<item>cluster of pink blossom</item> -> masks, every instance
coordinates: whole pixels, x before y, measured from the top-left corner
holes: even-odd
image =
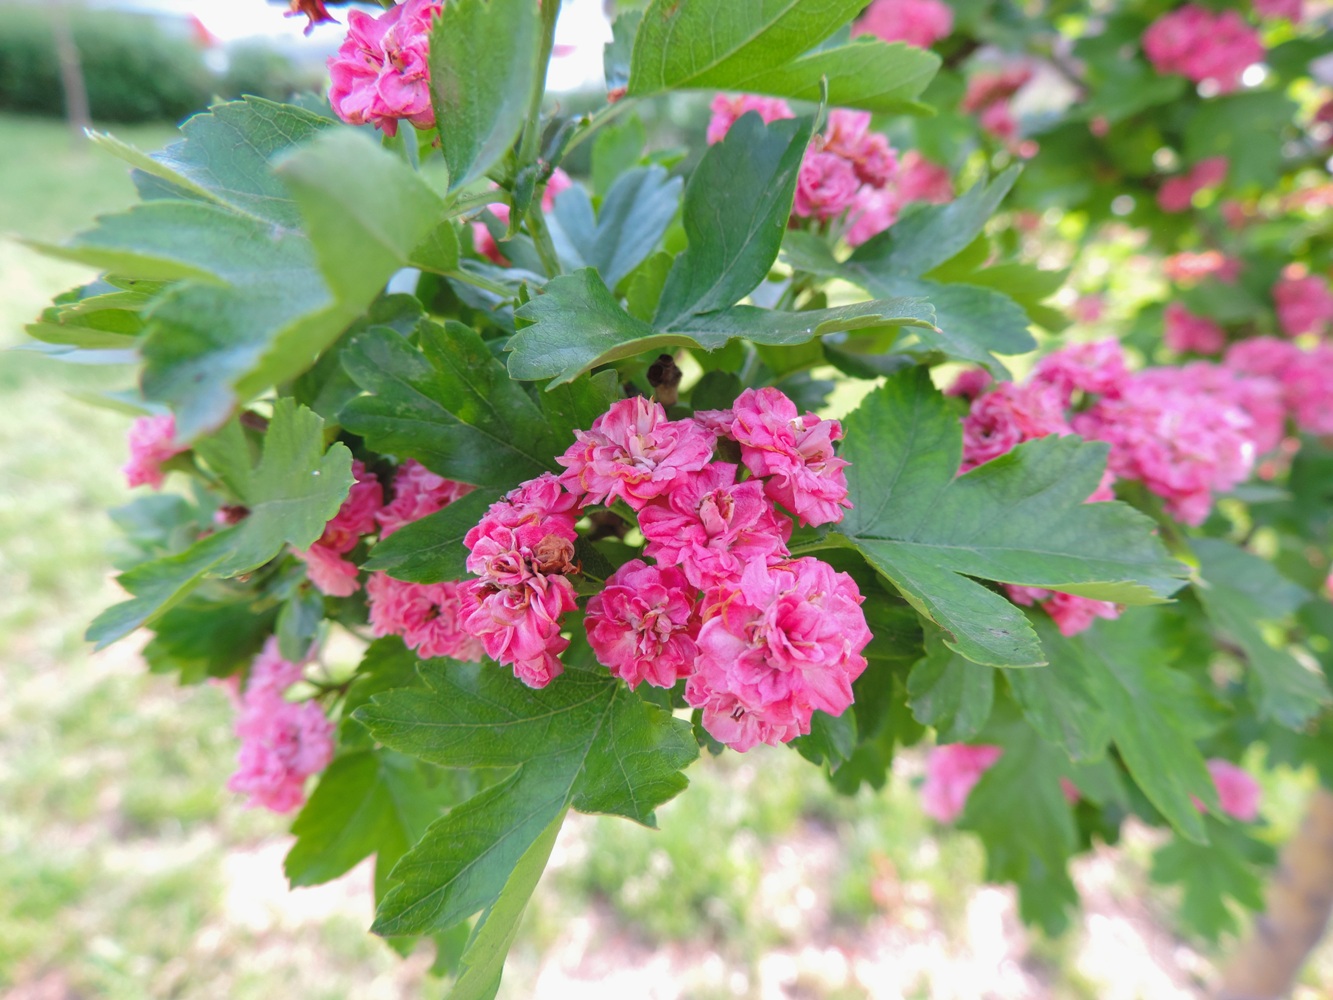
[[[1197,194],[1206,189],[1219,186],[1225,181],[1229,168],[1229,160],[1225,157],[1213,157],[1201,161],[1185,173],[1168,178],[1157,191],[1157,201],[1160,208],[1167,213],[1180,213],[1188,210]]]
[[[810,219],[824,225],[840,218],[842,234],[850,245],[857,246],[891,226],[905,205],[916,200],[943,204],[953,198],[952,186],[947,169],[923,159],[917,151],[908,152],[900,162],[885,135],[870,131],[871,114],[840,109],[831,111],[826,129],[812,140],[800,168],[793,210],[793,221]],[[729,96],[718,94],[712,104],[713,114],[708,127],[709,143],[719,142],[742,115],[753,110],[766,122],[794,117],[784,100],[747,95]]]
[[[1258,35],[1235,10],[1213,12],[1197,4],[1189,3],[1162,16],[1145,30],[1142,40],[1143,50],[1158,74],[1179,74],[1197,83],[1211,81],[1220,93],[1229,93],[1239,88],[1242,74],[1247,68],[1263,59],[1265,51]]]
[[[966,371],[949,391],[970,401],[963,423],[963,472],[1003,455],[1020,443],[1053,434],[1074,434],[1111,444],[1107,472],[1088,502],[1113,499],[1112,486],[1117,479],[1135,479],[1164,500],[1167,511],[1189,524],[1200,524],[1210,512],[1215,494],[1229,490],[1251,476],[1257,457],[1272,450],[1282,439],[1286,415],[1281,389],[1266,370],[1248,373],[1243,367],[1202,362],[1130,372],[1116,340],[1069,346],[1040,360],[1027,382],[990,385],[989,375]],[[1095,618],[1115,618],[1119,611],[1114,604],[1030,587],[1009,586],[1010,598],[1026,606],[1039,602],[1067,636],[1086,629]],[[1294,384],[1299,377],[1293,370],[1288,376]]]
[[[327,523],[319,539],[309,548],[294,552],[306,565],[309,579],[322,593],[332,596],[347,597],[359,590],[358,567],[344,557],[356,547],[362,536],[371,533],[376,529],[378,512],[383,505],[383,491],[376,475],[368,471],[360,460],[353,462],[354,482],[346,499],[332,520]]]
[[[1333,344],[1322,342],[1307,350],[1290,341],[1272,337],[1255,337],[1233,344],[1225,356],[1225,366],[1247,377],[1249,382],[1271,382],[1285,418],[1290,418],[1300,430],[1319,435],[1333,434]]]
[[[1333,322],[1333,293],[1326,278],[1308,273],[1300,265],[1289,265],[1272,289],[1278,320],[1283,332],[1292,337],[1308,334],[1323,336],[1328,333]]]
[[[463,661],[480,662],[482,652],[480,643],[462,629],[462,584],[456,581],[422,584],[400,581],[382,572],[372,573],[367,583],[368,614],[373,633],[378,636],[400,635],[406,644],[424,658],[447,657]],[[381,539],[387,538],[406,525],[438,511],[474,489],[436,475],[413,460],[406,460],[397,469],[393,483],[393,499],[375,513]]]
[[[1169,256],[1163,262],[1163,273],[1169,280],[1178,284],[1193,284],[1205,278],[1214,277],[1225,284],[1233,284],[1239,277],[1242,263],[1236,258],[1227,256],[1216,250],[1208,250],[1199,252],[1186,251]]]
[[[337,53],[328,60],[332,83],[329,98],[335,112],[347,123],[357,125],[370,123],[392,137],[396,134],[399,121],[405,119],[420,128],[432,128],[436,122],[430,94],[429,37],[432,22],[442,11],[443,0],[404,0],[376,18],[356,9],[348,13],[348,33]]]
[[[1001,69],[978,72],[969,79],[966,91],[960,106],[964,112],[977,115],[980,126],[1024,156],[1035,155],[1036,148],[1034,143],[1018,143],[1018,125],[1011,108],[1011,98],[1033,78],[1033,71],[1028,65],[1018,64]]]
[[[509,262],[502,254],[494,237],[484,222],[478,220],[472,223],[471,228],[474,246],[478,253],[500,266],[506,266]],[[562,192],[572,186],[573,182],[569,175],[562,169],[557,167],[553,171],[543,191],[541,201],[542,211],[548,213],[553,210],[556,197]],[[487,210],[504,226],[509,225],[511,208],[507,203],[497,202],[486,206]]]
[[[1285,19],[1298,24],[1303,18],[1303,0],[1254,0],[1253,6],[1256,12],[1261,18],[1280,19]]]
[[[270,637],[252,665],[243,693],[239,693],[239,678],[232,678],[229,686],[239,709],[234,731],[241,741],[237,770],[228,781],[228,789],[249,796],[251,803],[281,813],[289,812],[303,804],[305,779],[325,769],[334,754],[333,725],[316,702],[290,702],[284,697],[288,689],[302,679],[302,666],[284,660],[279,651],[277,637]]]
[[[549,472],[520,485],[491,507],[463,541],[468,550],[467,569],[479,578],[466,581],[461,588],[463,632],[480,640],[485,653],[499,663],[512,665],[516,676],[530,687],[544,687],[564,669],[557,656],[570,644],[561,634],[560,618],[576,608],[576,592],[567,574],[578,571],[574,556],[576,498]]]
[[[129,460],[122,470],[130,488],[146,484],[156,491],[161,488],[165,476],[162,466],[167,460],[189,449],[176,443],[174,415],[169,414],[139,417],[132,423],[127,436]]]
[[[982,777],[1003,756],[1003,748],[994,745],[943,744],[930,749],[925,762],[926,776],[921,788],[922,809],[927,815],[941,823],[952,823],[962,814],[971,791]],[[1242,768],[1223,759],[1215,758],[1207,761],[1207,767],[1217,792],[1223,812],[1243,822],[1253,822],[1258,816],[1261,790],[1256,780]],[[1062,793],[1072,806],[1081,798],[1077,785],[1062,776],[1060,783]],[[1204,805],[1192,796],[1195,807],[1204,812]]]
[[[833,453],[842,427],[797,409],[778,389],[745,390],[729,411],[702,411],[687,419],[671,421],[659,403],[640,398],[618,401],[557,460],[566,468],[559,480],[582,507],[624,502],[636,515],[650,563],[636,559],[622,566],[590,602],[585,626],[597,659],[632,687],[642,683],[669,688],[686,677],[685,700],[702,711],[704,726],[715,738],[743,752],[760,743],[777,744],[809,732],[814,710],[838,715],[852,703],[852,683],[867,666],[862,651],[870,639],[855,581],[815,558],[792,558],[787,547],[793,524],[778,505],[805,525],[837,522],[848,507],[845,462]],[[739,449],[742,467],[715,459],[719,438]]]
[[[901,41],[920,48],[928,48],[951,33],[953,25],[953,12],[950,6],[940,0],[873,0],[862,16],[853,24],[852,37],[869,34],[888,42]]]
[[[1167,305],[1164,314],[1164,340],[1167,347],[1178,353],[1219,354],[1226,345],[1226,334],[1222,327],[1210,319],[1192,313],[1183,305],[1174,302]]]

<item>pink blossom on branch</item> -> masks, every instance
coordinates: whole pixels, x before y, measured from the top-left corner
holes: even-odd
[[[165,475],[162,468],[163,463],[189,449],[175,443],[175,431],[174,414],[138,417],[132,424],[127,435],[129,460],[122,470],[130,488],[146,484],[156,491],[161,488]]]
[[[824,151],[846,160],[852,167],[859,181],[874,188],[882,188],[894,174],[898,166],[896,154],[883,134],[870,131],[871,116],[869,112],[834,109],[830,111],[827,127],[817,141]]]
[[[740,578],[706,592],[703,605],[704,623],[698,634],[699,661],[686,686],[686,701],[703,712],[703,726],[715,738],[742,752],[760,743],[775,745],[809,732],[814,710],[837,716],[853,703],[852,684],[868,664],[861,652],[872,638],[860,607],[863,600],[852,578],[808,556],[770,567],[757,560],[747,564]]]
[[[1333,293],[1326,278],[1305,273],[1303,268],[1288,266],[1272,290],[1278,319],[1283,333],[1292,337],[1308,334],[1326,335],[1333,321]]]
[[[940,0],[875,0],[859,20],[853,24],[852,37],[869,34],[888,42],[901,41],[920,48],[928,48],[951,33],[953,24],[953,13],[950,6]]]
[[[792,531],[791,521],[775,513],[759,479],[736,483],[737,466],[717,461],[691,476],[658,501],[643,508],[639,515],[640,526],[647,543],[644,553],[665,565],[678,566],[694,587],[705,588],[738,576],[748,560],[776,562],[788,555],[786,544]]]
[[[316,702],[288,702],[284,696],[288,688],[301,679],[301,666],[282,659],[276,637],[270,637],[251,668],[249,681],[240,697],[235,733],[241,740],[237,770],[228,781],[228,789],[249,796],[251,805],[262,806],[278,813],[288,813],[303,804],[305,779],[324,769],[334,754],[333,725]]]
[[[922,808],[926,814],[941,823],[952,823],[962,814],[971,791],[986,771],[996,763],[1003,754],[1002,747],[990,745],[945,744],[932,749],[927,756],[925,780],[921,788]]]
[[[963,459],[961,471],[966,471],[1009,452],[1020,443],[1053,434],[1068,434],[1070,430],[1064,410],[1064,399],[1051,386],[1036,382],[1023,386],[1003,382],[975,399],[963,421]]]
[[[1226,332],[1216,323],[1204,317],[1193,314],[1181,304],[1173,302],[1166,307],[1164,314],[1164,341],[1167,347],[1178,353],[1218,354],[1226,345]]]
[[[498,586],[485,579],[465,581],[461,591],[463,626],[469,634],[480,639],[486,655],[502,664],[512,665],[516,677],[531,688],[543,688],[564,670],[557,656],[568,647],[570,641],[561,635],[561,616],[577,608],[574,586],[562,575],[535,575],[520,585]]]
[[[834,454],[834,443],[844,435],[838,421],[822,420],[813,413],[798,414],[795,404],[778,389],[767,387],[759,389],[746,389],[735,402],[728,436],[740,444],[742,461],[753,475],[764,478],[765,495],[796,515],[803,526],[841,522],[843,509],[851,509],[844,469],[848,463]]]
[[[376,530],[376,516],[383,504],[382,488],[375,474],[368,471],[363,463],[358,460],[353,462],[354,483],[336,515],[327,524],[319,539],[306,550],[296,550],[295,555],[306,563],[309,578],[321,592],[331,596],[347,597],[359,589],[356,566],[342,557],[356,547],[361,537]]]
[[[656,687],[670,688],[693,671],[697,654],[695,639],[699,625],[695,609],[697,590],[675,566],[649,566],[637,559],[626,563],[607,580],[605,589],[589,601],[585,623],[590,644],[598,661],[633,688],[644,682]]]
[[[1158,18],[1144,33],[1142,40],[1144,53],[1159,74],[1179,74],[1197,83],[1212,81],[1220,93],[1228,93],[1240,88],[1242,74],[1249,66],[1262,61],[1265,51],[1257,34],[1234,9],[1215,13],[1190,2]]]
[[[798,218],[816,218],[822,221],[836,217],[852,206],[861,185],[853,164],[842,157],[831,153],[808,151],[803,159],[798,176],[793,213]]]
[[[636,511],[655,498],[671,491],[691,473],[700,471],[712,458],[714,436],[694,420],[670,421],[660,403],[640,397],[617,401],[585,431],[575,431],[576,442],[556,461],[567,469],[559,478],[562,485],[581,500],[582,506],[606,503],[620,497]]]
[[[1227,157],[1213,157],[1200,162],[1184,174],[1168,178],[1157,192],[1158,205],[1164,212],[1177,213],[1187,211],[1191,206],[1194,197],[1203,190],[1221,185],[1225,180],[1230,167]]]
[[[1279,19],[1285,19],[1294,23],[1299,23],[1303,18],[1303,0],[1254,0],[1254,9],[1262,18]]]
[[[472,486],[448,480],[431,472],[415,460],[407,459],[399,466],[393,480],[393,499],[374,515],[380,526],[380,537],[387,538],[402,527],[440,510],[473,490]]]
[[[721,141],[737,121],[748,112],[756,112],[765,123],[796,117],[785,100],[746,94],[730,96],[719,94],[714,97],[710,107],[712,114],[707,130],[706,140],[710,145]]]
[[[954,194],[952,181],[947,167],[931,162],[915,150],[908,150],[902,155],[897,173],[893,179],[893,185],[904,203],[918,200],[936,204],[943,204],[952,201]]]
[[[429,34],[432,21],[441,13],[442,0],[407,0],[374,17],[356,9],[348,13],[348,33],[337,53],[328,60],[332,83],[329,98],[335,112],[350,125],[372,124],[391,136],[396,134],[399,121],[406,119],[419,128],[431,128],[436,122],[429,87]]]
[[[465,662],[480,662],[483,652],[481,642],[462,628],[462,582],[451,581],[434,584],[420,584],[397,580],[381,572],[371,574],[366,585],[369,620],[374,636],[397,635],[422,658],[445,657]]]
[[[1252,822],[1258,818],[1261,789],[1257,781],[1244,769],[1224,759],[1212,758],[1207,761],[1206,765],[1214,784],[1222,812],[1243,822]],[[1201,812],[1205,811],[1204,803],[1192,796],[1195,807]]]
[[[500,266],[507,266],[509,262],[502,254],[496,241],[487,225],[481,220],[470,223],[474,247],[478,253]],[[543,213],[550,213],[559,194],[573,185],[573,181],[563,169],[557,167],[553,171],[542,193],[541,204]],[[507,227],[510,220],[510,206],[502,201],[487,205],[487,209],[498,221],[501,225]]]

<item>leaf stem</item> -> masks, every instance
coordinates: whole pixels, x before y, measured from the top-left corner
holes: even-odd
[[[637,99],[626,96],[613,103],[608,104],[587,118],[582,128],[571,137],[565,149],[565,154],[579,145],[603,126],[615,118]]]
[[[514,298],[517,292],[501,284],[463,270],[443,271],[445,277],[465,283],[505,298]]]

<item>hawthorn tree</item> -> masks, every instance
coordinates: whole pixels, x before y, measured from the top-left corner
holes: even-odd
[[[138,364],[138,384],[108,401],[141,412],[129,435],[128,482],[159,490],[114,513],[139,555],[118,579],[128,595],[89,628],[99,648],[146,627],[151,668],[231,690],[242,748],[231,789],[295,820],[286,871],[293,886],[324,882],[375,856],[378,933],[404,947],[431,936],[458,997],[494,996],[520,918],[570,808],[651,824],[697,757],[788,743],[844,793],[884,787],[897,750],[927,741],[926,811],[978,834],[990,879],[1017,884],[1023,918],[1058,934],[1078,901],[1068,862],[1133,818],[1168,831],[1153,877],[1182,885],[1182,923],[1207,938],[1236,930],[1273,860],[1250,767],[1309,763],[1333,781],[1327,731],[1333,626],[1328,600],[1333,361],[1327,159],[1333,107],[1316,63],[1333,41],[1282,0],[1222,9],[1156,3],[1012,5],[927,0],[658,0],[621,11],[605,54],[606,104],[576,115],[543,98],[559,3],[510,0],[408,0],[377,15],[291,0],[313,29],[346,13],[327,98],[223,103],[185,122],[182,141],[150,155],[102,134],[95,141],[130,164],[143,202],[44,252],[99,269],[102,278],[59,297],[29,330],[53,356]],[[640,108],[679,89],[713,95],[705,140],[683,155],[653,148]],[[591,169],[576,181],[560,165],[586,143]],[[334,635],[360,662],[325,654]]]

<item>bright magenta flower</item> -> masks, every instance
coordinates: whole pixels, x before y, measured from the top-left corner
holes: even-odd
[[[606,583],[605,589],[589,601],[585,624],[590,644],[598,660],[633,689],[643,682],[668,689],[693,670],[698,651],[694,639],[700,627],[695,607],[697,592],[679,568],[650,566],[637,559],[624,564]]]
[[[925,813],[941,823],[952,823],[963,811],[970,792],[985,772],[997,762],[1003,753],[1002,747],[991,745],[946,744],[933,748],[927,756],[925,781],[921,788],[922,806]]]
[[[328,59],[332,82],[329,98],[335,112],[350,125],[372,124],[391,136],[396,134],[399,121],[405,119],[420,128],[431,128],[436,122],[430,94],[429,37],[431,23],[441,12],[442,0],[407,0],[375,18],[357,9],[348,13],[348,33],[337,54]]]

